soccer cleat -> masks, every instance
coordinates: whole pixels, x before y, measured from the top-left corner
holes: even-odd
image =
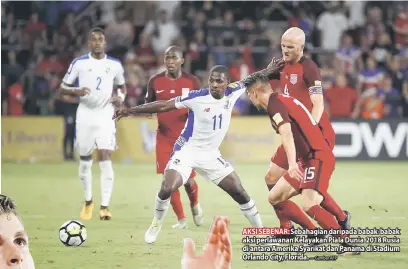
[[[152,223],[147,231],[146,230],[145,237],[145,242],[149,244],[154,243],[157,239],[158,235],[161,230],[162,226],[160,222],[158,220],[154,219],[153,219]]]
[[[102,208],[104,209],[100,209],[99,216],[100,214],[100,220],[109,220],[113,217],[112,216],[111,212],[109,212],[108,208]]]
[[[200,204],[197,203],[195,206],[191,207],[191,209],[193,217],[194,222],[196,225],[197,226],[201,226],[203,224],[204,220],[204,214],[202,209],[200,205]]]
[[[351,229],[351,215],[348,211],[344,211],[344,212],[346,215],[346,219],[343,221],[338,221],[338,223],[342,228],[343,230],[347,230]]]
[[[92,218],[94,206],[94,203],[91,201],[92,202],[88,203],[85,202],[81,210],[80,214],[80,218],[83,220],[91,220]]]
[[[180,220],[175,224],[171,226],[173,227],[171,228],[176,229],[184,229],[188,228],[188,227],[187,223],[185,219],[182,219]]]

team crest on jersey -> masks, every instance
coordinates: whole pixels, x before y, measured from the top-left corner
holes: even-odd
[[[292,84],[296,84],[297,82],[298,75],[296,74],[290,74],[290,83]]]
[[[231,106],[231,102],[228,100],[227,100],[224,107],[225,109],[229,109]]]

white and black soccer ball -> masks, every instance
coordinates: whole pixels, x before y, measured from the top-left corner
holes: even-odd
[[[86,227],[79,221],[75,220],[71,220],[66,222],[60,227],[59,232],[59,238],[62,243],[66,246],[79,246],[83,244],[86,240],[87,238],[87,232]]]

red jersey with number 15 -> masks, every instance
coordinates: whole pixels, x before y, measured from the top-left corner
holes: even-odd
[[[274,129],[279,133],[279,127],[285,123],[290,123],[292,131],[297,154],[297,157],[304,159],[313,158],[313,154],[319,151],[333,154],[316,122],[307,108],[298,100],[292,97],[276,93],[272,93],[269,99],[267,111]]]
[[[288,95],[294,97],[304,104],[311,113],[313,106],[309,93],[309,88],[315,86],[322,87],[322,79],[320,70],[314,61],[303,56],[297,63],[293,64],[286,63],[280,75],[280,84],[284,95]],[[335,137],[335,133],[333,128],[325,111],[324,110],[319,123],[323,130],[324,136],[332,146],[330,147],[334,147]]]
[[[200,82],[197,77],[183,71],[181,76],[177,79],[171,79],[166,76],[166,70],[153,76],[148,80],[147,91],[145,101],[147,103],[160,100],[168,100],[187,93],[190,91],[198,89],[201,87]],[[158,122],[158,133],[166,138],[168,138],[175,141],[179,136],[185,125],[188,115],[188,109],[177,109],[172,111],[157,114]]]

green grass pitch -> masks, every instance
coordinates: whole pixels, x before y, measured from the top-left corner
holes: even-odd
[[[95,210],[93,220],[84,223],[88,230],[88,239],[83,246],[76,248],[63,246],[58,239],[58,229],[63,222],[70,219],[78,219],[83,196],[77,175],[77,163],[51,164],[2,164],[2,191],[16,200],[25,225],[30,237],[30,246],[37,268],[44,269],[58,268],[105,269],[121,268],[128,269],[179,269],[182,252],[182,238],[191,237],[195,240],[198,252],[203,243],[214,215],[222,215],[229,216],[231,220],[231,237],[233,248],[233,269],[250,268],[307,268],[311,265],[316,269],[358,268],[377,269],[405,268],[408,263],[408,194],[408,163],[382,163],[338,162],[329,190],[342,207],[352,212],[352,226],[357,227],[398,227],[402,229],[401,253],[364,253],[360,256],[339,257],[335,262],[312,261],[308,262],[244,262],[241,258],[241,228],[250,226],[232,199],[215,186],[198,177],[200,202],[206,215],[204,227],[197,227],[193,224],[186,194],[182,188],[182,197],[189,226],[188,230],[172,230],[171,226],[176,220],[171,209],[168,214],[157,242],[151,247],[144,243],[143,236],[152,219],[154,196],[160,185],[161,177],[155,174],[155,168],[151,165],[135,165],[115,164],[115,183],[111,206],[113,218],[109,223],[100,221]],[[256,201],[265,226],[278,226],[278,221],[266,198],[267,194],[263,179],[267,167],[263,165],[234,165],[248,192]],[[99,182],[99,168],[96,162],[93,167],[94,199],[98,208],[100,199]]]

